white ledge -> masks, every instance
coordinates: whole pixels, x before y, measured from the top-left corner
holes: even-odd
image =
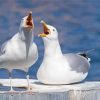
[[[31,92],[23,91],[16,91],[11,93],[8,91],[0,91],[0,98],[4,97],[5,96],[5,98],[7,98],[6,96],[8,96],[8,98],[13,94],[14,95],[12,100],[18,100],[20,99],[18,98],[23,98],[19,100],[99,100],[100,100],[100,84],[99,80],[98,82],[94,81],[96,82],[85,82],[76,84],[68,85],[47,85],[41,84],[38,80],[34,80],[30,79],[30,82],[32,90]],[[13,79],[12,82],[13,86],[16,87],[27,87],[27,83],[26,79]],[[0,79],[0,83],[5,86],[10,86],[10,84],[8,83],[10,83],[8,79]],[[9,99],[2,99],[3,100],[11,100]]]

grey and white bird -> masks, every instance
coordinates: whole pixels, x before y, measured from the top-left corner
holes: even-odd
[[[13,91],[11,77],[11,71],[14,69],[20,69],[26,72],[28,72],[29,67],[35,63],[37,61],[38,57],[38,50],[36,45],[33,40],[34,36],[33,31],[34,25],[32,16],[32,12],[29,12],[28,16],[27,16],[23,18],[22,18],[19,30],[19,32],[15,34],[12,38],[4,43],[1,48],[0,57],[0,68],[3,68],[8,69],[9,73],[10,80],[11,90],[12,91]],[[28,89],[29,90],[30,90],[29,77],[29,75],[27,75]]]
[[[44,52],[44,56],[42,64],[41,64],[39,69],[37,73],[37,77],[39,81],[45,84],[69,84],[79,82],[85,79],[88,74],[88,73],[90,66],[89,59],[86,54],[82,53],[76,54],[78,53],[72,53],[64,54],[62,53],[58,38],[58,33],[55,27],[51,26],[52,25],[47,25],[46,22],[42,21],[40,22],[43,24],[43,28],[44,32],[38,35],[43,38],[45,51]]]

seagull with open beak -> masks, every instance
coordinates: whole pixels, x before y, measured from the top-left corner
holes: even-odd
[[[14,69],[20,69],[26,71],[24,72],[28,72],[29,67],[30,67],[37,61],[38,57],[38,50],[36,45],[33,40],[34,35],[33,33],[34,25],[32,16],[32,12],[29,12],[28,16],[27,16],[23,18],[22,18],[19,30],[19,32],[15,34],[12,38],[4,43],[1,48],[0,57],[0,68],[3,68],[8,69],[9,73],[10,81],[11,91],[13,91],[11,77],[11,71]],[[28,89],[29,90],[30,90],[29,75],[27,75]]]
[[[79,82],[85,79],[88,74],[88,73],[90,66],[89,60],[86,54],[85,55],[85,56],[82,54],[71,53],[65,54],[62,53],[58,38],[58,33],[55,27],[52,26],[47,24],[46,22],[42,21],[41,22],[43,26],[43,33],[39,34],[40,37],[42,37],[44,44],[44,48],[45,48],[43,61],[39,68],[37,73],[37,77],[39,81],[45,84],[69,84]]]

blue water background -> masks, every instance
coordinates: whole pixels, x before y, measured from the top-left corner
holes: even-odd
[[[0,0],[0,45],[1,47],[2,43],[11,38],[14,34],[18,32],[21,19],[25,16],[26,16],[29,11],[31,10],[33,13],[34,20],[35,26],[34,32],[35,36],[34,40],[38,46],[39,52],[39,58],[35,65],[32,66],[29,70],[29,74],[31,78],[36,78],[36,73],[40,65],[43,58],[43,54],[44,50],[43,43],[42,39],[38,37],[38,34],[42,32],[42,27],[40,23],[41,20],[45,20],[47,23],[52,25],[56,27],[59,33],[59,39],[63,53],[67,53],[71,52],[75,53],[85,51],[90,49],[94,49],[96,50],[92,52],[87,55],[91,58],[91,67],[89,71],[89,74],[86,80],[91,81],[95,80],[99,81],[100,79],[100,1],[98,0]],[[13,78],[25,78],[25,72],[17,70],[14,70],[12,73]],[[3,70],[5,69],[1,70],[0,71],[0,78],[8,78],[8,74],[7,70]]]

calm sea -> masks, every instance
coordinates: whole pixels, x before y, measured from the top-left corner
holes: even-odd
[[[92,49],[96,49],[88,54],[88,55],[91,59],[91,67],[89,71],[89,74],[86,80],[91,81],[95,80],[99,81],[100,79],[100,1],[98,0],[9,0],[3,1],[5,0],[0,0],[0,45],[1,47],[2,43],[10,39],[14,34],[18,32],[21,19],[25,16],[27,15],[28,11],[32,10],[33,14],[35,27],[34,32],[34,40],[38,46],[39,52],[39,58],[35,65],[34,65],[29,69],[29,73],[31,78],[36,78],[36,73],[41,63],[43,58],[43,54],[44,50],[43,43],[42,39],[38,37],[38,33],[42,32],[40,21],[44,19],[47,23],[52,25],[56,27],[59,33],[59,39],[63,53],[67,53],[71,52],[75,53],[79,52],[83,52]],[[12,73],[13,78],[25,78],[25,72],[17,70],[14,70]],[[0,78],[8,78],[8,74],[7,70],[2,69],[1,71],[0,69]]]

